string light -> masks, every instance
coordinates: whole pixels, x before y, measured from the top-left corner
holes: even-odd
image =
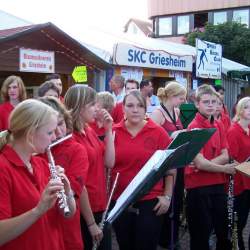
[[[82,61],[75,58],[68,54],[63,51],[54,51],[55,53],[62,54],[66,56],[78,64],[83,64],[83,62]],[[23,46],[15,46],[13,47],[12,47],[8,49],[0,51],[0,54],[5,54],[12,51],[12,50],[17,49],[23,48]],[[26,49],[34,50],[35,49],[25,48]],[[93,69],[92,67],[91,69]]]
[[[0,53],[3,54],[8,53],[9,52],[15,49],[16,49],[20,48],[17,46],[15,46],[8,49],[4,50],[3,49]]]
[[[55,53],[62,54],[69,58],[73,61],[78,64],[87,65],[91,70],[96,69],[100,71],[102,71],[102,69],[91,63],[84,58],[73,50],[67,47],[62,43],[58,41],[49,34],[43,30],[41,30],[42,33],[52,41],[54,42],[61,47],[66,50],[66,51],[54,51]],[[23,48],[23,46],[19,46],[17,45],[8,49],[0,51],[0,54],[5,54],[10,52],[15,49]],[[73,56],[69,54],[66,52],[67,51],[70,53],[74,55]],[[29,49],[28,47],[27,49]]]
[[[97,67],[98,66],[92,64],[88,61],[85,59],[80,55],[73,50],[67,47],[62,43],[57,40],[45,31],[43,30],[40,31],[51,40],[64,49],[68,51],[75,56],[81,60],[81,61],[92,69],[95,68],[101,71],[101,69]]]

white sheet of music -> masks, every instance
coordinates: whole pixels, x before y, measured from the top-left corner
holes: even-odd
[[[113,216],[123,205],[131,195],[142,182],[149,174],[152,170],[155,170],[161,166],[161,165],[164,161],[173,151],[174,150],[157,150],[146,163],[130,183],[117,200],[117,201],[114,207],[109,213],[107,220]]]

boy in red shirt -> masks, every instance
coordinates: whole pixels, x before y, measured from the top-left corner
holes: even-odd
[[[223,127],[212,117],[214,116],[217,104],[217,99],[215,90],[209,85],[202,85],[197,89],[196,96],[196,105],[198,112],[188,128],[190,129],[199,128],[216,128],[216,132],[202,149],[193,161],[193,164],[186,167],[185,172],[185,187],[187,190],[187,214],[190,236],[190,250],[209,250],[209,238],[212,231],[214,228],[217,238],[217,249],[225,250],[230,249],[230,242],[228,238],[227,205],[227,196],[224,190],[224,186],[226,179],[225,174],[232,174],[235,172],[234,165],[228,163],[229,159],[227,147],[227,143]]]
[[[112,115],[113,121],[114,123],[118,123],[124,119],[123,103],[121,102],[119,103],[117,103],[115,107],[112,111]],[[125,83],[125,93],[127,94],[131,91],[137,89],[139,89],[139,83],[135,80],[131,79],[127,79]]]

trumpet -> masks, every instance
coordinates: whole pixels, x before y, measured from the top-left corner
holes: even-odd
[[[51,152],[51,148],[56,145],[72,137],[72,134],[70,134],[49,145],[46,151],[49,163],[49,168],[52,180],[61,180],[57,173],[56,168],[55,162],[53,156]],[[63,209],[64,215],[66,217],[70,215],[70,211],[67,200],[67,197],[65,193],[65,192],[64,188],[63,190],[57,192],[58,202],[59,208],[62,209]]]
[[[119,175],[119,173],[117,173],[114,183],[112,187],[112,189],[110,193],[106,208],[104,212],[103,213],[101,221],[99,225],[99,227],[102,231],[104,229],[104,225],[107,213],[108,213],[109,208],[111,201],[115,188],[116,187]],[[98,247],[97,242],[94,242],[93,245],[92,250],[96,250]]]

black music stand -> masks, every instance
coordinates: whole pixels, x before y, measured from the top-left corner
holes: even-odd
[[[177,168],[181,168],[185,166],[190,163],[193,159],[199,152],[204,145],[214,133],[216,129],[196,129],[194,130],[180,133],[172,142],[167,150],[157,150],[130,183],[117,200],[115,205],[109,213],[107,218],[105,221],[106,226],[111,225],[118,216],[126,209],[132,204],[136,202],[148,192],[149,192],[154,185],[163,177],[168,170]]]

